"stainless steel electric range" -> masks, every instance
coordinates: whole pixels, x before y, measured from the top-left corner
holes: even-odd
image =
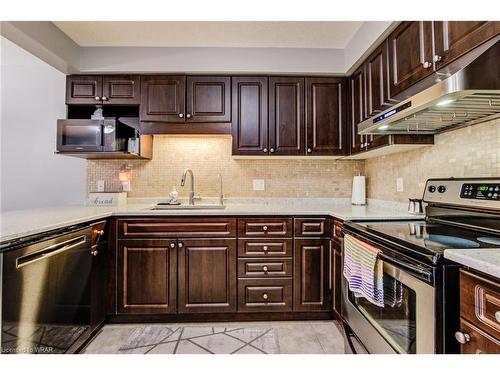
[[[474,179],[432,179],[427,181],[423,197],[426,204],[426,220],[365,222],[345,222],[342,231],[382,250],[379,256],[383,263],[383,273],[384,290],[388,287],[393,297],[382,307],[376,306],[363,297],[357,297],[348,289],[346,280],[342,277],[342,312],[349,351],[356,353],[458,353],[459,345],[453,336],[459,327],[459,294],[458,265],[444,258],[443,254],[446,249],[500,248],[500,178],[480,178]]]

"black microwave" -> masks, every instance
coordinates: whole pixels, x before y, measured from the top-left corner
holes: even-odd
[[[124,122],[135,122],[136,118],[132,118],[128,121],[123,122],[122,119],[112,118],[106,118],[97,120],[89,119],[62,119],[57,121],[57,152],[108,152],[127,151],[128,143],[128,138],[139,138],[139,132],[137,128]]]

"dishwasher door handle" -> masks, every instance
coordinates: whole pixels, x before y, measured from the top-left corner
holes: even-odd
[[[82,235],[47,247],[33,253],[20,257],[16,259],[16,268],[18,269],[23,267],[51,257],[69,250],[86,243],[87,241],[86,235]]]

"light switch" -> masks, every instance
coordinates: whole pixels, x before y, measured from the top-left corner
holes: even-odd
[[[104,192],[105,190],[105,181],[103,180],[98,180],[97,183],[97,192]]]
[[[404,187],[403,178],[401,177],[397,177],[396,182],[396,191],[398,192],[402,192],[404,191]]]
[[[253,182],[253,190],[256,191],[264,191],[265,189],[265,181],[262,179],[254,179]]]

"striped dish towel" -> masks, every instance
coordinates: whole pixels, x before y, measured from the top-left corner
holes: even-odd
[[[356,296],[361,296],[377,306],[384,307],[383,269],[383,262],[377,258],[380,250],[353,237],[346,234],[344,238],[344,265],[343,276],[347,279],[349,288]]]

